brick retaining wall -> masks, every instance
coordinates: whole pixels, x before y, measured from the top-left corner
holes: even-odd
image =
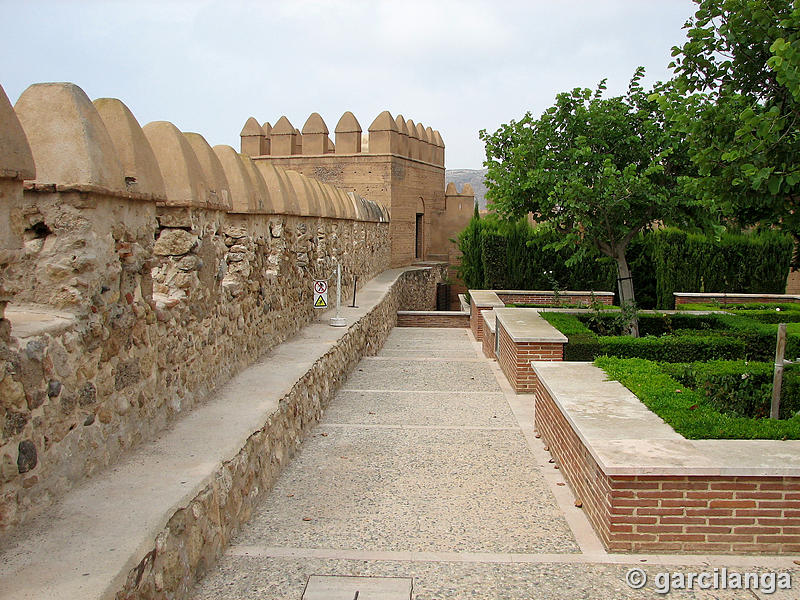
[[[685,475],[651,475],[644,472],[628,475],[608,475],[600,466],[540,380],[533,383],[536,405],[535,425],[605,547],[614,552],[747,553],[786,554],[800,552],[800,477],[776,476],[715,476],[693,475],[688,468]]]
[[[531,365],[531,361],[537,360],[552,361],[563,361],[563,343],[557,342],[515,342],[499,321],[496,333],[499,337],[499,351],[497,360],[507,379],[516,393],[533,393],[537,377]]]
[[[613,305],[614,293],[612,292],[568,291],[560,292],[556,299],[555,292],[547,290],[537,291],[511,290],[495,290],[495,292],[502,301],[509,303],[535,304],[552,306],[559,304],[579,304],[587,306],[591,305],[594,295],[594,301],[604,305]]]
[[[467,313],[459,311],[399,311],[397,314],[397,326],[400,327],[464,328],[470,327],[470,319]]]
[[[495,313],[486,311],[483,313],[484,319],[483,328],[482,351],[486,357],[492,359],[496,358],[495,352],[496,338],[495,326],[494,322],[488,324],[486,316],[488,314],[492,315]]]
[[[800,302],[800,295],[776,294],[737,294],[673,292],[676,308],[681,305],[685,304],[719,302],[722,305],[729,304],[752,303],[791,303]]]

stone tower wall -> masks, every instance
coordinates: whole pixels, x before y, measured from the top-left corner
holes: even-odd
[[[254,117],[248,119],[241,133],[241,151],[250,155],[257,164],[269,164],[297,171],[307,176],[368,198],[382,205],[391,215],[390,233],[392,246],[392,266],[400,266],[450,253],[450,248],[442,252],[442,240],[448,241],[467,225],[472,210],[461,220],[452,215],[442,219],[446,214],[445,192],[444,143],[438,131],[385,111],[373,120],[366,134],[352,113],[346,111],[335,127],[335,143],[331,140],[328,127],[316,112],[310,116],[300,132],[284,115],[273,125],[266,122],[260,127]],[[422,214],[421,253],[417,245],[417,214]]]
[[[390,266],[389,213],[376,203],[284,168],[257,164],[228,146],[210,147],[199,134],[185,134],[166,121],[141,126],[120,100],[91,100],[73,84],[36,84],[24,92],[13,109],[0,88],[0,305],[5,317],[0,322],[0,528],[8,528],[30,519],[78,482],[117,461],[128,449],[154,436],[220,384],[313,319],[312,280],[330,277],[337,262],[343,264],[343,297],[351,295],[354,275],[362,283]]]

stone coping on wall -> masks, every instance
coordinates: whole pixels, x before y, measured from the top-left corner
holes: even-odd
[[[784,303],[789,302],[800,302],[800,295],[780,294],[755,294],[733,293],[715,293],[693,292],[673,292],[676,304],[692,302],[702,302],[716,300],[724,304],[729,303],[763,302],[763,303],[778,302]]]
[[[556,293],[552,290],[491,290],[497,295],[542,295],[551,296]],[[564,296],[585,296],[590,297],[593,295],[599,297],[613,297],[615,292],[599,291],[588,291],[582,290],[580,291],[560,290],[557,295]]]
[[[607,380],[605,373],[591,363],[533,361],[532,366],[542,384],[600,468],[608,475],[729,476],[757,476],[800,477],[800,440],[689,440],[677,433],[619,382]]]
[[[48,305],[28,304],[9,304],[5,310],[5,318],[9,320],[12,326],[12,336],[18,339],[22,339],[45,334],[56,335],[72,327],[77,320],[77,316],[71,312],[54,308]]]
[[[484,322],[483,325],[485,331],[489,331],[492,335],[496,333],[496,314],[494,309],[490,310],[482,311],[482,317]]]
[[[469,290],[469,294],[472,304],[479,308],[494,307],[505,307],[505,303],[498,296],[496,292],[488,290]]]
[[[140,579],[172,542],[162,537],[167,526],[172,531],[177,519],[189,520],[193,511],[198,519],[218,524],[226,515],[204,513],[211,488],[215,497],[224,486],[225,495],[247,501],[259,488],[237,490],[226,470],[261,460],[267,469],[271,459],[252,456],[265,432],[286,417],[287,395],[303,393],[296,388],[303,379],[320,380],[320,364],[335,351],[343,352],[358,345],[352,342],[353,331],[364,335],[365,322],[375,310],[382,309],[397,282],[408,271],[425,271],[429,268],[412,267],[389,270],[368,281],[359,293],[359,308],[341,307],[348,326],[335,328],[328,325],[332,311],[325,311],[290,340],[278,346],[215,392],[207,402],[196,407],[155,440],[141,445],[112,468],[101,473],[72,490],[44,514],[0,539],[0,598],[29,599],[114,599],[139,568]],[[284,432],[279,440],[266,439],[267,448],[284,447],[283,438],[295,445],[302,441],[297,432]],[[325,389],[335,389],[347,374],[342,372],[324,373]],[[163,597],[186,597],[185,583],[176,583],[182,589],[169,589],[162,576]],[[276,449],[272,467],[282,462],[281,453]],[[194,552],[196,539],[185,542]],[[232,532],[222,532],[222,545]],[[378,346],[382,343],[372,331],[371,337]],[[347,362],[358,363],[358,356]]]
[[[470,309],[470,305],[468,301],[467,302],[466,294],[462,293],[458,294],[459,303],[462,311],[469,313]]]
[[[498,321],[509,336],[516,343],[534,342],[539,343],[567,343],[568,338],[540,316],[538,309],[512,308],[495,308],[494,311]]]

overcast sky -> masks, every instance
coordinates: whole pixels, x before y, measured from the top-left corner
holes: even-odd
[[[342,112],[352,110],[364,130],[383,109],[439,130],[445,142],[447,168],[480,168],[485,155],[477,132],[484,127],[490,131],[530,110],[536,115],[552,104],[556,94],[577,87],[593,87],[606,76],[610,94],[622,93],[637,65],[646,66],[649,81],[669,78],[670,49],[686,37],[681,27],[694,10],[691,0],[450,0],[336,1],[304,0],[238,2],[234,0],[146,1],[0,0],[4,30],[0,40],[0,83],[13,103],[31,82],[72,81],[92,97],[120,97],[143,125],[154,120],[170,120],[182,130],[202,133],[211,144],[239,145],[239,133],[248,116],[273,123],[284,114],[300,129],[311,112],[320,112],[332,133]]]

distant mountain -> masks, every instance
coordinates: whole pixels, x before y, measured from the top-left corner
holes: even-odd
[[[471,184],[474,190],[476,199],[481,210],[486,209],[486,201],[485,197],[486,191],[486,187],[484,179],[487,172],[486,168],[481,169],[446,169],[446,183],[451,181],[455,183],[460,192],[464,184],[468,183]]]

